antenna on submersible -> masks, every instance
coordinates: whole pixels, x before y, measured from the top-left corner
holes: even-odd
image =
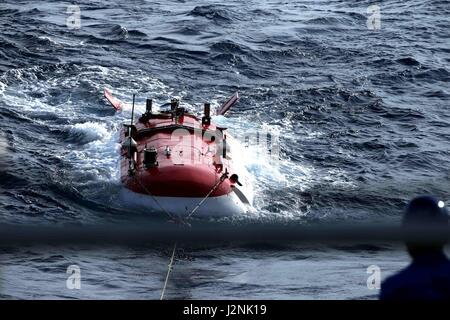
[[[128,129],[128,142],[129,140],[128,146],[129,164],[129,168],[128,172],[130,176],[134,174],[134,168],[133,161],[134,153],[132,149],[133,149],[133,145],[136,145],[136,141],[135,143],[132,136],[132,130],[134,118],[135,100],[135,94],[133,94],[132,109],[130,125]]]

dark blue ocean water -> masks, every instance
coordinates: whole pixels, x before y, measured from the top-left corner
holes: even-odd
[[[229,95],[238,90],[242,98],[226,120],[235,135],[246,130],[268,130],[280,135],[280,161],[275,166],[263,156],[248,159],[248,167],[255,179],[257,212],[251,217],[234,218],[263,223],[282,221],[289,223],[398,223],[405,203],[415,195],[430,193],[450,202],[450,90],[450,31],[448,24],[450,9],[449,1],[380,1],[380,30],[367,29],[369,1],[190,1],[21,1],[2,0],[0,6],[0,222],[30,224],[128,222],[155,217],[147,212],[131,212],[119,199],[117,132],[130,113],[116,114],[102,97],[103,87],[111,88],[120,99],[129,100],[135,92],[141,105],[147,96],[161,102],[178,95],[192,110],[200,111],[201,102],[211,101],[215,107]],[[378,292],[366,287],[366,267],[379,264],[384,277],[408,263],[404,251],[388,246],[341,246],[331,247],[269,246],[183,248],[178,255],[166,296],[172,298],[374,298]],[[163,283],[170,249],[161,247],[88,249],[79,247],[61,248],[7,248],[1,253],[0,298],[158,298]],[[71,263],[81,266],[83,280],[81,291],[65,289],[66,269]],[[67,7],[76,3],[82,12],[80,29],[69,29]]]

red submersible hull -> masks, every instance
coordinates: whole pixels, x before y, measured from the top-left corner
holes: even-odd
[[[152,101],[148,99],[146,103],[146,111],[134,124],[134,100],[131,124],[125,124],[120,134],[121,151],[120,152],[121,180],[125,188],[125,195],[129,201],[136,205],[145,207],[155,211],[162,211],[175,216],[229,216],[252,211],[253,193],[250,175],[241,163],[234,162],[233,154],[237,153],[238,143],[227,132],[226,128],[222,128],[213,123],[210,114],[210,104],[204,104],[204,115],[200,118],[188,112],[176,99],[158,108],[158,112],[152,111]],[[217,115],[223,115],[239,99],[236,93],[217,111]],[[105,90],[105,97],[118,111],[125,105],[113,97],[109,91]]]

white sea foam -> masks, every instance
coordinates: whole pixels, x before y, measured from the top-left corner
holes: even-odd
[[[87,122],[85,123],[75,124],[70,130],[71,134],[77,135],[82,134],[86,142],[82,149],[73,148],[72,155],[70,162],[76,165],[75,168],[84,173],[91,173],[97,180],[114,181],[118,182],[119,177],[118,158],[118,150],[119,146],[118,141],[118,132],[116,127],[108,127],[107,123],[95,122]]]
[[[47,36],[39,36],[38,38],[42,40],[48,41],[50,43],[54,45],[60,45],[60,43],[59,43],[52,38],[51,38]]]
[[[282,154],[273,150],[276,147],[281,150],[283,141],[280,136],[283,133],[279,127],[267,124],[253,123],[241,118],[232,118],[221,116],[214,116],[214,121],[221,126],[227,127],[229,132],[235,139],[239,141],[237,152],[234,152],[233,157],[237,163],[243,165],[252,177],[255,190],[255,200],[254,205],[256,209],[255,218],[274,218],[293,219],[303,215],[304,213],[291,207],[289,210],[283,210],[279,212],[270,212],[265,209],[274,201],[270,195],[275,190],[304,190],[310,186],[314,178],[316,169],[301,162],[294,162],[287,158]],[[269,135],[272,145],[264,142]],[[256,133],[259,133],[259,140],[256,139]],[[251,218],[250,214],[243,218]],[[290,193],[285,196],[293,196]],[[249,139],[245,139],[246,135]]]
[[[70,130],[72,134],[78,135],[82,133],[85,142],[92,142],[96,140],[101,140],[108,136],[108,130],[105,123],[94,122],[90,121],[91,122],[79,123],[72,126]]]

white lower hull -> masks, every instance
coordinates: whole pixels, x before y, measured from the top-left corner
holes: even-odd
[[[161,207],[173,216],[187,216],[198,205],[202,198],[172,197],[160,197],[162,196],[153,197],[146,195],[133,192],[128,189],[124,188],[121,195],[123,201],[135,208],[160,212],[162,211]],[[196,212],[194,216],[211,217],[223,217],[236,215],[253,212],[253,207],[249,204],[245,203],[233,192],[229,193],[229,194],[217,197],[211,197],[206,199]]]

